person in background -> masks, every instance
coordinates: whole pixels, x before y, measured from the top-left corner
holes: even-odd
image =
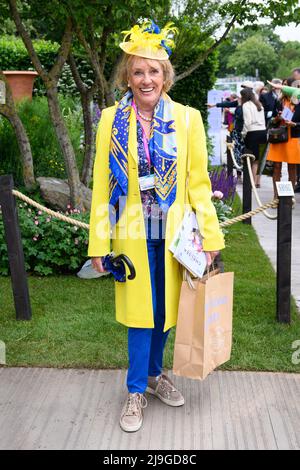
[[[270,144],[267,159],[274,162],[273,182],[274,186],[274,197],[277,196],[276,182],[281,180],[281,174],[282,162],[286,162],[288,166],[289,179],[292,183],[294,189],[296,187],[297,177],[297,164],[299,169],[300,159],[300,107],[299,98],[289,93],[293,92],[293,88],[298,88],[300,85],[300,81],[296,82],[295,81],[291,84],[298,84],[298,87],[282,86],[277,88],[281,90],[282,95],[281,102],[281,109],[273,120],[274,125],[284,125],[288,127],[288,141],[283,143]],[[283,119],[282,115],[287,109],[291,111],[292,115],[291,119]],[[286,81],[290,84],[290,79]]]
[[[262,91],[264,87],[264,82],[260,81],[256,81],[255,83],[254,81],[253,89],[257,97],[258,98],[259,98]]]
[[[254,82],[247,80],[241,83],[241,88],[249,88],[253,90],[254,84],[256,82]]]
[[[264,108],[266,124],[267,126],[271,119],[271,118],[276,116],[280,107],[279,95],[279,91],[278,90],[274,85],[280,84],[283,82],[279,79],[275,78],[273,78],[271,82],[267,82],[271,84],[271,89],[267,92],[269,93],[260,94],[259,99],[262,104]]]
[[[276,85],[276,88],[280,91],[281,91],[287,96],[292,97],[296,100],[300,100],[300,80],[296,80],[291,82],[292,78],[288,79],[287,79],[285,84],[281,85]],[[295,192],[299,193],[300,191],[300,166],[298,163],[297,168],[297,180],[295,188]],[[288,83],[291,83],[291,86],[288,86]],[[300,69],[294,69],[296,70],[300,70]]]
[[[238,165],[241,165],[241,156],[244,150],[244,144],[241,132],[243,128],[243,115],[240,97],[235,94],[230,95],[236,97],[236,98],[231,101],[225,101],[214,104],[207,104],[208,108],[218,107],[224,109],[233,109],[235,110],[234,114],[233,125],[230,135],[234,144],[233,150],[236,161]],[[238,182],[242,182],[242,172],[239,170],[237,170],[237,174]]]
[[[224,110],[225,113],[224,122],[228,127],[228,131],[231,133],[234,127],[234,119],[235,107],[225,107]],[[238,95],[234,93],[233,93],[229,96],[228,101],[233,102],[235,103],[238,99]]]
[[[264,109],[260,101],[256,97],[252,89],[246,88],[241,91],[241,99],[244,123],[242,133],[246,148],[250,150],[255,157],[255,161],[251,162],[253,176],[256,187],[260,188],[260,175],[257,174],[258,170],[258,164],[260,153],[260,145],[266,144],[266,127]]]
[[[292,82],[292,78],[288,79],[285,79],[285,83],[279,84],[274,85],[274,86],[277,90],[281,91],[286,95],[291,97],[293,96],[298,99],[300,99],[300,80],[293,80]],[[291,86],[288,85],[289,82]],[[268,81],[268,83],[272,83],[270,82]]]
[[[269,92],[269,88],[265,85],[262,89],[260,95],[261,93],[261,95]]]
[[[293,80],[300,80],[300,68],[294,68],[292,72],[292,76]]]

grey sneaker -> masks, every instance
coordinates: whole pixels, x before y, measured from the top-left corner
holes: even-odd
[[[123,430],[127,432],[134,432],[140,429],[142,425],[143,421],[143,410],[147,405],[147,401],[144,395],[136,392],[137,393],[128,393],[127,400],[122,410],[120,421],[120,425]]]
[[[163,402],[168,405],[176,407],[177,406],[182,406],[184,403],[184,398],[181,393],[181,392],[177,390],[172,382],[168,376],[161,374],[156,381],[156,377],[148,377],[148,386],[146,391],[153,395],[157,397]]]

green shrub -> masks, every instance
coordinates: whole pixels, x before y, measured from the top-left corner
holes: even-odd
[[[24,203],[18,203],[18,213],[24,253],[26,271],[40,275],[75,273],[81,266],[87,257],[88,231],[58,220]],[[7,248],[4,239],[4,230],[2,217],[0,214],[0,275],[9,275],[9,269],[7,253]],[[83,222],[88,223],[89,219],[89,213],[80,214],[78,210],[65,212],[68,215]]]
[[[46,176],[63,178],[67,177],[63,156],[49,114],[47,99],[44,97],[36,97],[32,101],[26,100],[22,101],[18,106],[18,113],[27,133],[31,146],[34,165],[35,176]],[[3,117],[0,117],[0,174],[13,174],[16,185],[23,185],[21,157],[16,138],[15,133],[9,121]],[[81,147],[81,136],[83,127],[82,118],[82,111],[80,105],[75,101],[69,97],[60,96],[60,105],[65,119],[76,156],[77,161],[79,168],[81,168],[83,159],[83,151]]]

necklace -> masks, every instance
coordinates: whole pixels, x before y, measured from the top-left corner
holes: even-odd
[[[137,112],[138,114],[144,121],[151,122],[153,118],[153,115],[152,118],[149,118],[145,116],[137,109]]]

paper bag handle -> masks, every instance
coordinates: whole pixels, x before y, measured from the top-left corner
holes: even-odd
[[[208,269],[207,273],[201,278],[193,278],[191,273],[185,268],[183,270],[183,280],[187,282],[190,289],[195,290],[196,288],[195,281],[199,281],[203,283],[204,282],[209,279],[215,275],[220,273],[220,269],[215,267],[215,265],[213,261],[212,264],[212,269]]]

